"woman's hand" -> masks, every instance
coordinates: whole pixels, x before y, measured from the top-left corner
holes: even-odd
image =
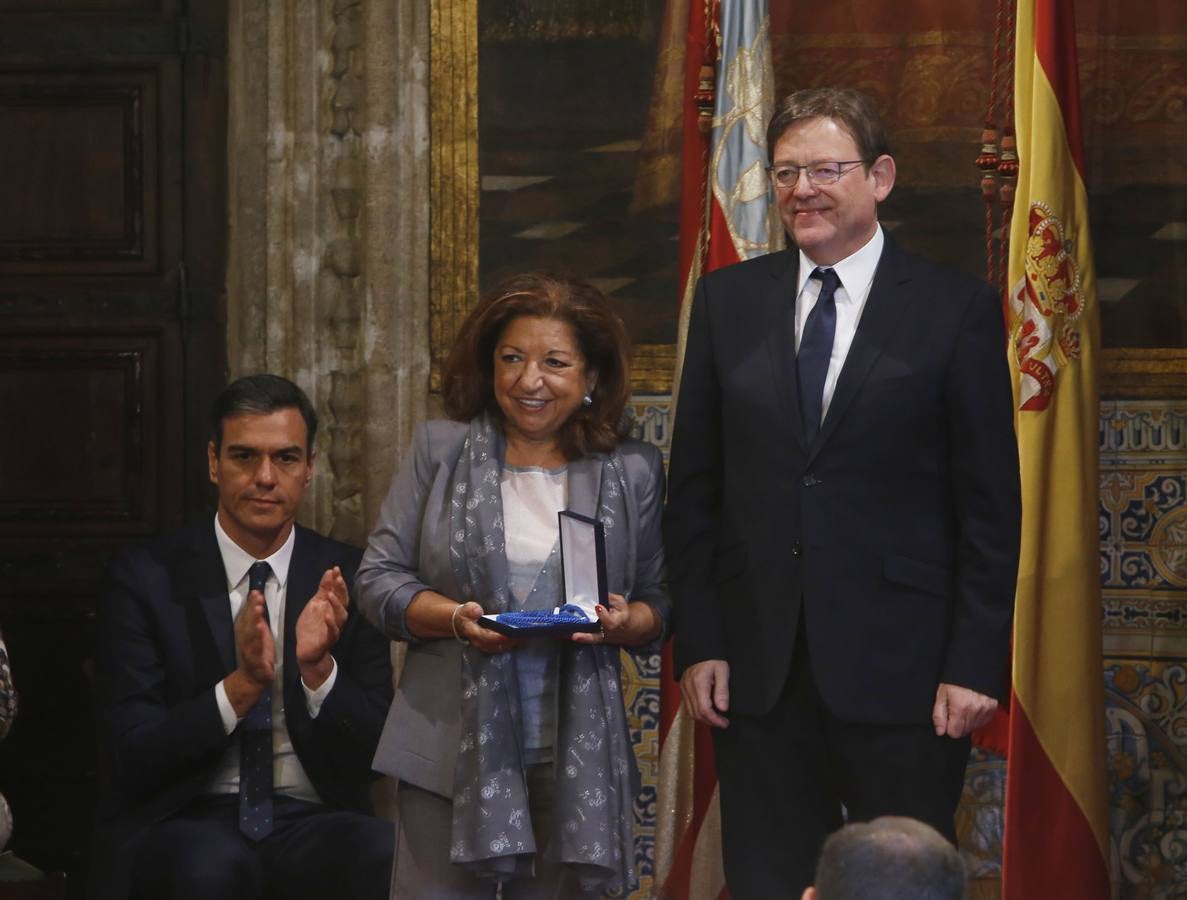
[[[471,644],[484,653],[497,653],[512,649],[521,641],[517,639],[511,639],[495,631],[478,625],[477,621],[483,613],[481,605],[473,601],[462,603],[431,590],[424,590],[414,596],[407,609],[406,618],[408,630],[416,637],[422,639],[449,639]]]
[[[580,643],[598,643],[634,646],[645,643],[659,634],[662,624],[651,605],[641,601],[629,602],[622,595],[609,593],[607,606],[597,605],[595,611],[602,627],[600,632],[580,632],[572,635],[570,640]]]
[[[517,639],[513,639],[496,631],[481,626],[476,622],[483,614],[483,609],[478,603],[471,601],[460,605],[452,613],[452,624],[457,638],[470,644],[483,653],[491,654],[503,652],[512,649],[521,642]]]

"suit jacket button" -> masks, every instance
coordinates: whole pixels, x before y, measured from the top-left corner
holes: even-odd
[[[801,543],[797,540],[792,542],[791,550],[792,556],[797,559],[801,557]]]
[[[808,487],[814,486],[819,483],[813,473],[809,472],[802,476],[801,482],[803,486]]]

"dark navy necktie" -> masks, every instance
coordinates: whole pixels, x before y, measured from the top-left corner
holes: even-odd
[[[801,414],[806,440],[809,445],[813,442],[821,424],[823,408],[823,391],[831,356],[836,324],[835,292],[840,282],[835,270],[817,267],[809,277],[819,280],[822,285],[815,305],[809,314],[805,323],[796,360]]]
[[[260,840],[271,834],[273,825],[272,793],[273,789],[272,706],[272,691],[270,686],[265,689],[239,725],[240,751],[240,785],[239,826],[244,835],[253,840]],[[249,593],[257,590],[263,593],[271,568],[267,562],[256,562],[249,568]],[[263,610],[265,622],[270,621],[266,602]]]

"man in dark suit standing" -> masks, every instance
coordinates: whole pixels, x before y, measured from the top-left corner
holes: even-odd
[[[770,122],[767,137],[777,208],[796,247],[713,272],[700,281],[692,310],[672,449],[665,529],[676,631],[676,665],[686,706],[695,719],[712,727],[722,809],[725,874],[734,900],[794,895],[810,883],[822,839],[843,822],[894,814],[921,818],[952,840],[971,731],[987,721],[1008,690],[1007,663],[1020,530],[1019,472],[1001,306],[990,285],[920,259],[896,247],[878,224],[877,208],[893,189],[896,171],[881,121],[868,99],[854,90],[814,89],[789,95]]]
[[[391,823],[370,815],[371,762],[392,694],[388,640],[349,608],[348,589],[361,553],[294,524],[300,501],[312,478],[317,415],[299,387],[277,376],[256,375],[232,383],[215,402],[208,455],[210,478],[219,490],[215,521],[128,551],[113,564],[110,586],[99,607],[96,666],[106,776],[92,876],[93,897],[140,898],[387,898],[394,836]]]

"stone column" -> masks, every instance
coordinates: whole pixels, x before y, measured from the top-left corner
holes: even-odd
[[[230,234],[227,303],[228,356],[232,376],[264,370],[291,377],[309,393],[323,421],[318,472],[302,513],[302,522],[356,545],[366,539],[395,466],[416,422],[425,418],[429,380],[429,156],[428,119],[429,0],[232,0],[229,33]]]

